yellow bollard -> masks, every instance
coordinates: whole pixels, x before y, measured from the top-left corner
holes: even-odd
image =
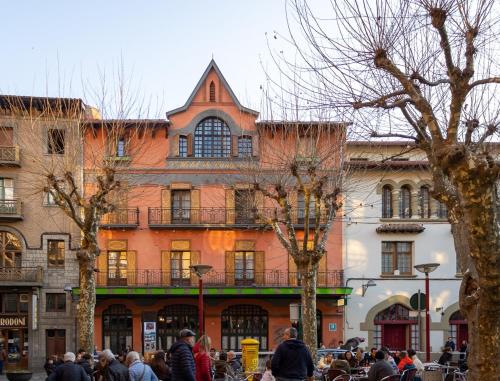
[[[251,338],[246,338],[241,341],[242,353],[242,363],[243,369],[246,375],[249,376],[258,371],[258,367],[259,359],[259,341]],[[252,376],[247,378],[250,381],[254,380]]]

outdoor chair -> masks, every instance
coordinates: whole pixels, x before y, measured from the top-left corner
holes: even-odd
[[[347,373],[343,370],[339,369],[329,369],[325,378],[326,380],[327,381],[332,381],[337,377],[341,375],[345,375]]]
[[[436,370],[424,370],[422,373],[422,381],[443,381],[443,373],[441,372],[442,371],[438,369]]]
[[[380,380],[382,381],[400,381],[401,377],[399,374],[393,374],[395,375],[390,375],[385,377]]]
[[[460,372],[456,371],[455,373],[454,371],[454,381],[467,381],[467,372]]]
[[[415,368],[411,368],[413,369],[408,369],[403,372],[401,376],[401,381],[413,381],[417,372],[417,369]]]
[[[352,379],[351,375],[347,374],[342,374],[338,376],[332,381],[351,381]]]

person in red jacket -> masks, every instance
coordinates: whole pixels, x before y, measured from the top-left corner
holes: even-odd
[[[413,367],[413,360],[409,357],[407,352],[405,351],[401,351],[400,354],[400,361],[398,364],[398,368],[400,373],[402,373],[405,369],[406,365],[407,366]]]
[[[193,351],[195,355],[195,368],[196,370],[195,375],[196,381],[212,381],[211,363],[209,353],[211,346],[211,340],[209,336],[203,335],[194,346]]]

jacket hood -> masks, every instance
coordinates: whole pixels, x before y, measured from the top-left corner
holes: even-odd
[[[172,345],[169,351],[171,353],[175,352],[180,346],[185,346],[189,348],[190,351],[192,349],[186,342],[179,340]]]
[[[305,345],[301,340],[295,339],[290,339],[285,341],[282,343],[290,349],[295,349],[304,348],[305,346]]]

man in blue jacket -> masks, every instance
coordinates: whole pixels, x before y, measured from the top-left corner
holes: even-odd
[[[169,350],[171,361],[171,381],[195,381],[195,364],[192,351],[195,341],[195,333],[188,329],[182,329],[179,334],[179,340],[174,343]]]
[[[310,352],[303,342],[297,339],[297,330],[293,327],[285,329],[284,334],[284,341],[278,346],[272,359],[271,365],[272,373],[278,381],[302,381],[307,380],[312,381],[313,377],[314,366]]]

